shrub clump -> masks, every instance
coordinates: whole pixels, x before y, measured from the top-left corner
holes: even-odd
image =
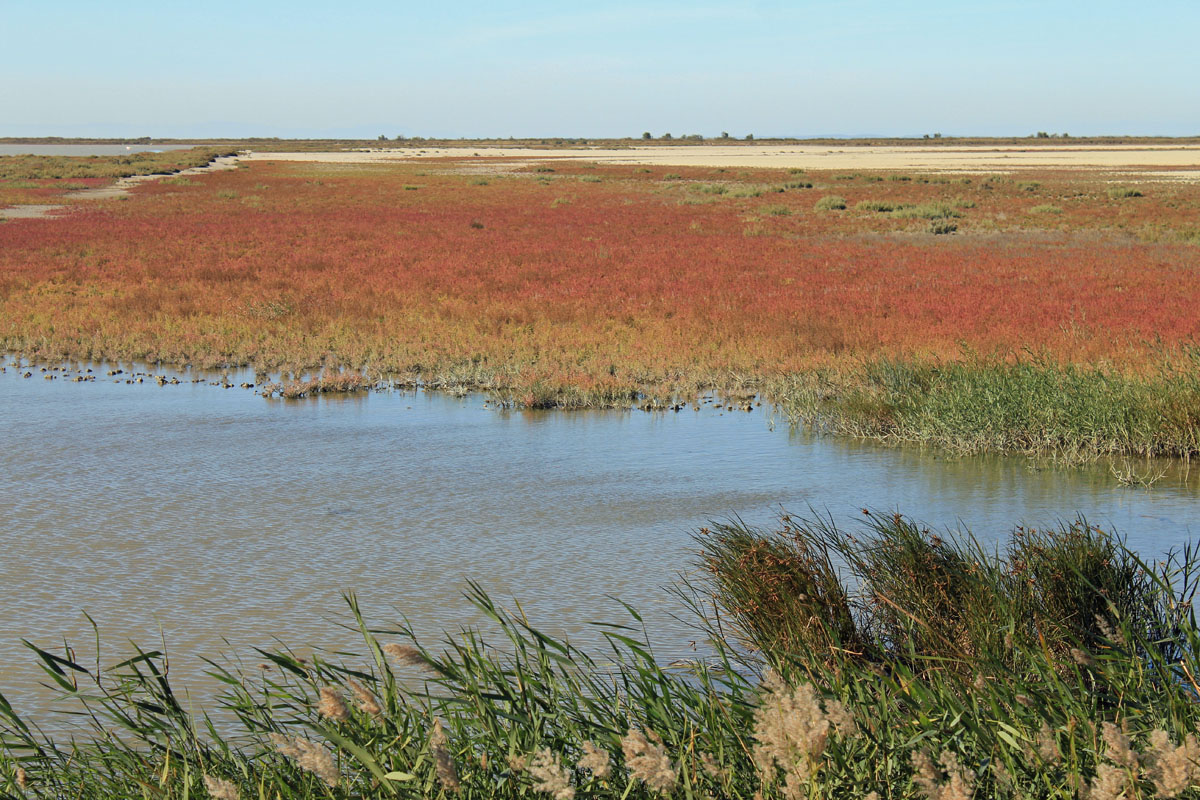
[[[814,206],[815,210],[822,211],[839,210],[843,210],[847,208],[847,204],[844,198],[836,195],[827,195],[818,200]]]
[[[924,219],[929,220],[958,218],[963,215],[953,204],[945,202],[930,202],[921,204],[900,207],[891,212],[894,217],[904,219]]]

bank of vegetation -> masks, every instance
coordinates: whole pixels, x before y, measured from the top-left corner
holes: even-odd
[[[781,407],[793,419],[833,434],[891,442],[928,444],[961,453],[998,452],[1048,455],[1071,464],[1104,455],[1189,458],[1200,453],[1200,350],[1191,349],[1147,374],[1129,376],[1106,368],[1060,365],[1034,358],[1007,361],[984,360],[944,363],[880,360],[847,369],[825,369],[791,377],[779,391]]]
[[[0,156],[0,206],[45,203],[60,200],[71,191],[102,186],[116,179],[142,175],[172,174],[189,168],[202,166],[221,156],[234,155],[236,150],[226,147],[202,147],[161,152],[132,152],[126,155],[108,156],[46,156],[24,155]]]
[[[352,595],[347,598],[362,639],[358,649],[306,660],[285,649],[257,655],[271,668],[244,669],[213,661],[211,673],[227,687],[212,718],[190,710],[170,682],[164,653],[144,650],[100,672],[65,653],[31,647],[69,712],[82,711],[73,738],[53,739],[1,699],[0,791],[11,797],[78,798],[643,798],[1090,798],[1095,799],[1200,797],[1199,637],[1192,603],[1199,561],[1189,548],[1147,564],[1112,536],[1082,521],[1046,530],[1017,528],[999,551],[987,550],[967,534],[934,533],[899,515],[867,514],[860,529],[841,530],[827,520],[783,517],[772,532],[723,523],[697,533],[699,570],[676,590],[709,640],[707,656],[663,665],[640,634],[635,610],[625,623],[606,626],[609,650],[588,654],[496,605],[478,585],[467,596],[490,620],[489,629],[464,631],[430,647],[404,627],[367,622]]]
[[[259,162],[221,173],[142,186],[125,202],[105,203],[55,219],[0,224],[0,348],[45,363],[71,358],[217,367],[243,365],[300,375],[328,366],[406,385],[491,392],[512,407],[682,407],[704,393],[779,402],[791,417],[839,433],[891,441],[934,443],[960,451],[1038,452],[1076,461],[1101,455],[1187,457],[1198,451],[1195,340],[1200,328],[1200,284],[1193,280],[1200,226],[1200,187],[1186,183],[1130,184],[1101,173],[1038,171],[1021,175],[929,175],[638,167],[488,161],[489,174],[454,159],[383,166]]]

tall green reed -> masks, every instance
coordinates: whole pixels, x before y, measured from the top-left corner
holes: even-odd
[[[1200,796],[1196,622],[1192,602],[1200,560],[1188,547],[1149,565],[1119,539],[1080,520],[1054,529],[1016,529],[1003,549],[988,549],[964,532],[934,532],[900,515],[871,513],[855,531],[842,531],[828,519],[784,516],[773,532],[736,522],[714,524],[697,535],[701,570],[677,585],[709,647],[697,660],[664,665],[649,643],[635,608],[624,623],[600,625],[607,648],[589,653],[534,626],[520,610],[504,610],[476,583],[465,594],[488,623],[447,636],[434,648],[418,640],[407,624],[379,627],[368,623],[353,594],[345,597],[361,648],[304,658],[288,650],[258,651],[266,671],[211,660],[209,674],[226,688],[210,712],[193,712],[172,687],[164,651],[141,651],[109,668],[86,666],[73,656],[28,645],[77,725],[70,737],[44,732],[0,697],[0,791],[11,797],[264,797],[652,798],[657,797],[1095,798]]]

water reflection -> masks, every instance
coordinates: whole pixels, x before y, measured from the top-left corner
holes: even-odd
[[[1190,538],[1196,503],[1195,478],[1178,471],[1149,490],[1119,487],[1105,466],[1073,471],[1042,469],[1023,459],[958,458],[912,449],[893,449],[771,428],[767,411],[585,412],[504,411],[485,406],[484,397],[400,392],[271,402],[235,386],[255,376],[230,374],[231,390],[210,386],[221,376],[183,371],[178,385],[128,384],[139,365],[75,365],[93,369],[94,383],[22,377],[10,367],[0,378],[0,512],[6,520],[0,581],[0,690],[28,704],[36,703],[36,669],[18,642],[23,636],[43,645],[91,640],[83,609],[99,622],[114,660],[125,641],[156,642],[161,630],[174,654],[173,675],[196,683],[204,665],[195,656],[282,641],[335,648],[355,644],[331,619],[344,620],[339,594],[354,588],[368,611],[382,621],[401,611],[426,635],[475,621],[460,593],[472,578],[499,596],[516,596],[541,627],[595,644],[599,637],[586,621],[625,619],[614,596],[639,608],[662,658],[685,656],[693,634],[671,615],[679,609],[661,588],[689,565],[690,532],[712,519],[738,515],[752,523],[769,523],[781,507],[801,513],[809,506],[853,525],[862,507],[901,510],[935,526],[969,525],[981,538],[996,540],[1017,523],[1040,525],[1085,513],[1092,522],[1120,529],[1143,552],[1156,553]]]

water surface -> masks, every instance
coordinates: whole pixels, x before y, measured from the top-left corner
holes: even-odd
[[[70,156],[105,156],[124,155],[142,152],[159,152],[189,149],[198,146],[193,144],[64,144],[0,144],[0,156],[19,155]]]
[[[586,620],[627,621],[615,597],[639,607],[662,659],[685,656],[696,634],[672,615],[680,610],[664,587],[690,566],[690,533],[710,520],[738,515],[752,523],[769,523],[781,507],[803,513],[811,506],[853,526],[864,507],[902,511],[937,527],[966,524],[984,540],[997,541],[1017,523],[1043,525],[1085,513],[1091,522],[1120,529],[1140,551],[1153,555],[1192,537],[1198,495],[1177,473],[1149,490],[1119,487],[1108,470],[1038,470],[1022,459],[958,458],[799,434],[772,424],[767,411],[597,412],[512,412],[486,407],[485,397],[393,392],[286,402],[204,384],[129,384],[92,364],[96,382],[75,383],[9,367],[0,376],[0,597],[0,690],[26,708],[41,709],[37,672],[20,638],[51,647],[65,638],[86,648],[92,634],[84,610],[100,624],[108,664],[128,653],[130,640],[152,647],[165,636],[175,678],[202,687],[200,655],[249,652],[279,639],[295,646],[354,648],[339,593],[355,589],[375,622],[388,622],[404,614],[427,635],[478,620],[460,594],[472,578],[501,598],[517,597],[534,622],[589,644],[600,638]]]

